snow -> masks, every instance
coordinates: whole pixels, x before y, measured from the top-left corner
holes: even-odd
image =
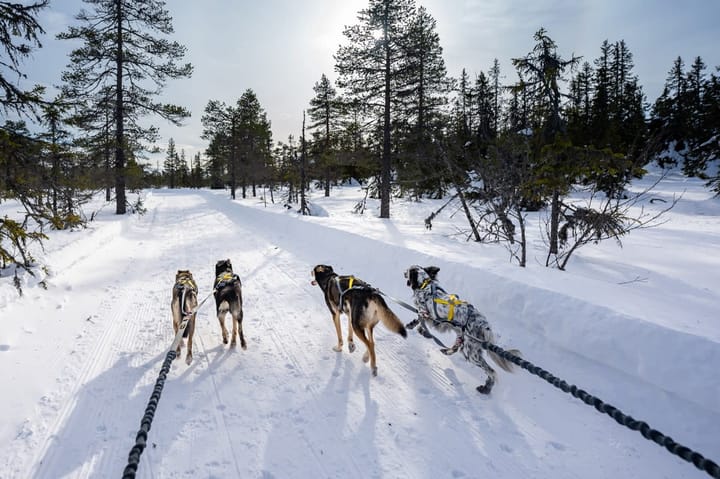
[[[200,287],[200,300],[210,293],[216,260],[230,257],[244,284],[246,351],[223,346],[211,299],[198,315],[193,363],[173,362],[140,463],[137,477],[360,478],[704,478],[707,474],[524,370],[498,373],[499,380],[490,396],[479,395],[474,388],[485,381],[481,371],[458,355],[444,357],[433,342],[410,330],[407,340],[377,326],[378,377],[362,361],[363,345],[354,353],[334,353],[335,330],[319,289],[310,284],[313,265],[330,263],[339,273],[354,274],[397,299],[412,302],[402,273],[411,264],[438,265],[442,287],[477,306],[488,318],[501,347],[521,349],[525,358],[717,462],[720,458],[720,320],[720,203],[699,182],[676,175],[662,181],[653,197],[668,199],[682,193],[682,198],[660,227],[632,232],[619,249],[612,241],[580,249],[565,272],[545,268],[539,217],[528,217],[531,242],[527,269],[516,267],[503,247],[465,241],[463,213],[451,203],[426,231],[423,220],[444,202],[394,200],[390,220],[378,219],[378,203],[370,199],[365,215],[352,214],[354,204],[365,195],[358,185],[336,188],[328,199],[318,190],[310,195],[313,218],[257,198],[230,200],[227,190],[145,190],[146,215],[117,217],[105,207],[86,230],[54,233],[38,257],[49,266],[48,276],[22,276],[24,295],[19,298],[9,277],[0,280],[0,380],[6,390],[0,397],[0,478],[120,477],[172,336],[169,302],[176,269],[191,269]],[[391,301],[390,306],[407,323],[413,314]],[[645,202],[646,209],[663,208],[664,204]],[[11,212],[12,204],[4,202],[0,214]],[[654,174],[633,186],[640,191]]]

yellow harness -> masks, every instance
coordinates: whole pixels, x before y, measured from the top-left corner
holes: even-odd
[[[447,299],[443,298],[433,298],[433,302],[437,305],[438,304],[444,305],[448,307],[448,313],[447,320],[452,321],[454,317],[456,305],[457,306],[467,303],[461,300],[454,294],[449,294]],[[431,282],[432,280],[428,278],[421,284],[421,289],[425,289]],[[436,317],[437,315],[437,310],[435,309]]]
[[[216,277],[216,284],[218,284],[222,282],[230,282],[233,278],[233,273],[229,272],[226,272]]]
[[[185,286],[189,286],[193,291],[197,292],[198,290],[197,286],[195,282],[191,277],[187,276],[182,276],[176,283],[176,285]]]
[[[460,300],[455,294],[450,294],[448,299],[440,298],[435,298],[433,299],[436,304],[440,304],[448,306],[448,321],[452,321],[454,317],[455,307],[467,302]]]

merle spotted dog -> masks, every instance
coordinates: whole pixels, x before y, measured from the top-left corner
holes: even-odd
[[[236,347],[236,336],[239,336],[241,348],[246,350],[247,346],[243,331],[243,324],[242,284],[238,275],[233,272],[233,268],[230,259],[226,259],[217,261],[215,269],[215,278],[213,286],[217,317],[221,327],[223,341],[224,345],[228,343],[228,332],[225,326],[225,318],[228,312],[232,315],[232,332],[230,340],[230,347]]]
[[[437,280],[438,268],[434,266],[424,267],[413,265],[405,273],[407,284],[413,291],[413,298],[419,317],[406,325],[409,330],[420,324],[419,331],[427,337],[432,336],[426,331],[428,327],[444,332],[453,331],[458,335],[453,346],[440,350],[448,356],[460,350],[467,360],[482,368],[488,376],[485,384],[476,388],[480,393],[489,394],[496,380],[496,373],[483,357],[483,349],[480,342],[494,342],[494,335],[484,315],[471,304],[461,300],[455,295],[446,293]],[[487,352],[497,365],[508,372],[512,372],[512,363],[491,351]],[[520,356],[519,350],[508,350],[512,355]]]

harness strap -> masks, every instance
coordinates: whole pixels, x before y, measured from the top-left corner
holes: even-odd
[[[454,317],[455,307],[462,304],[464,304],[467,302],[460,300],[455,294],[450,294],[448,299],[442,298],[434,298],[433,300],[435,304],[440,304],[448,306],[448,315],[447,320],[452,321]],[[437,309],[435,312],[437,317]]]
[[[198,290],[196,282],[191,278],[186,276],[182,276],[176,283],[176,287],[179,287],[188,286],[194,291],[197,293]]]
[[[231,272],[224,272],[216,277],[215,282],[216,289],[220,289],[228,284],[232,283],[239,280],[239,276]]]

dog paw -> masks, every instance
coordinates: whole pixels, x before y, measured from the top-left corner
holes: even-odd
[[[348,348],[350,353],[354,352],[356,350],[356,346],[355,346],[354,342],[349,342],[348,344]]]
[[[485,386],[487,385],[477,386],[476,389],[477,391],[482,394],[489,394],[491,390],[491,387]]]
[[[373,377],[377,377],[377,367],[373,367],[375,368],[372,368],[372,375]]]
[[[419,333],[426,338],[431,338],[432,336],[432,335],[425,327],[421,326],[418,329],[418,333]]]
[[[449,356],[450,355],[454,354],[456,351],[455,349],[451,348],[441,348],[440,351],[444,354]]]
[[[332,348],[335,352],[342,352],[342,345],[337,345]]]
[[[235,348],[237,344],[236,340],[234,340],[230,342],[230,346],[231,348]]]
[[[242,341],[241,344],[241,349],[245,350],[247,349],[247,345],[245,341]]]
[[[194,358],[190,355],[187,355],[185,361],[188,366],[192,363],[193,359]]]

